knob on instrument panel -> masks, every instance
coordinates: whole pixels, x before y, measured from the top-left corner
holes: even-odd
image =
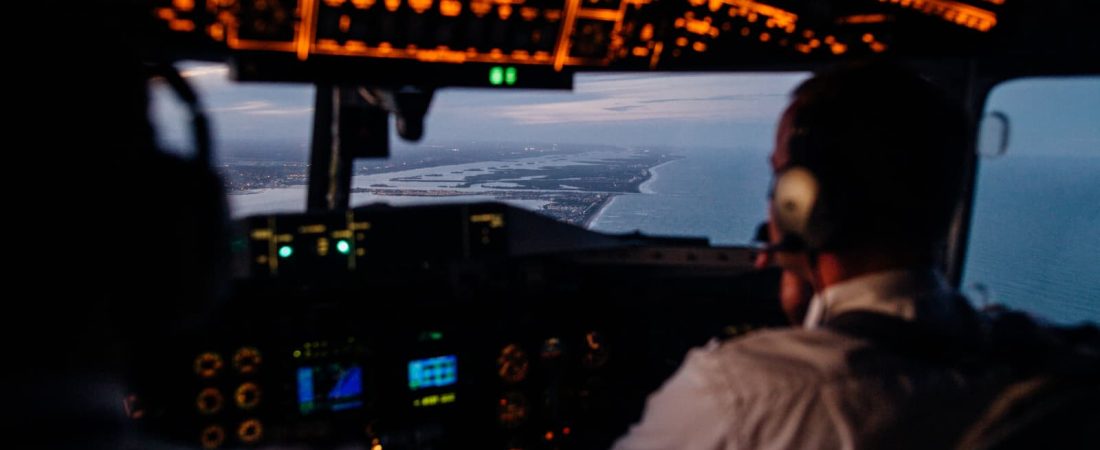
[[[242,442],[248,444],[257,442],[263,437],[263,427],[261,422],[256,419],[248,419],[241,423],[237,431],[238,439]]]
[[[202,430],[200,434],[200,443],[204,449],[215,449],[219,447],[224,443],[225,437],[225,431],[220,425],[210,425]]]
[[[234,354],[233,361],[234,368],[241,374],[251,374],[258,370],[260,365],[262,362],[262,357],[258,349],[254,347],[242,347]]]
[[[507,392],[499,399],[498,414],[498,419],[499,423],[507,428],[514,428],[525,422],[528,412],[528,403],[525,395],[518,392]]]
[[[224,398],[220,392],[214,388],[204,388],[198,395],[196,401],[196,407],[199,413],[207,415],[215,414],[221,410],[224,404]]]
[[[199,377],[206,378],[212,378],[216,376],[222,368],[224,364],[222,357],[218,353],[212,352],[205,352],[196,357],[194,364],[194,370]]]
[[[497,360],[499,376],[504,380],[511,383],[519,382],[526,378],[529,366],[529,362],[525,352],[517,345],[510,344],[503,348]]]
[[[243,410],[248,410],[254,408],[260,403],[261,397],[261,390],[255,383],[247,382],[239,386],[235,393],[235,400],[238,407]]]

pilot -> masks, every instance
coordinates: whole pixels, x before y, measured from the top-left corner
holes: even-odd
[[[974,311],[947,285],[938,263],[960,193],[969,144],[967,118],[961,107],[930,82],[905,68],[884,62],[868,62],[832,68],[799,85],[781,118],[771,162],[774,177],[767,228],[771,246],[759,263],[777,265],[784,270],[781,304],[796,326],[765,331],[691,350],[676,373],[649,398],[642,419],[615,443],[614,449],[865,448],[950,448],[973,411],[967,378],[956,371],[957,359],[978,332]],[[800,295],[803,287],[812,289],[812,295]]]
[[[225,198],[220,180],[208,165],[166,153],[157,147],[148,112],[149,67],[144,65],[135,46],[146,41],[133,38],[145,22],[132,18],[137,14],[121,2],[94,1],[65,6],[66,13],[51,19],[51,31],[68,38],[64,57],[44,49],[33,80],[18,85],[25,103],[8,106],[27,122],[15,128],[10,141],[28,143],[27,152],[43,161],[25,166],[22,175],[30,179],[20,191],[30,191],[38,209],[19,210],[22,219],[40,225],[26,230],[37,237],[12,239],[20,256],[11,260],[31,270],[34,276],[21,276],[23,293],[10,301],[6,313],[16,324],[3,327],[11,367],[5,370],[12,402],[2,419],[33,447],[94,449],[143,448],[159,447],[136,431],[152,413],[138,391],[136,367],[160,373],[162,359],[184,336],[205,332],[205,322],[227,285],[229,240]]]

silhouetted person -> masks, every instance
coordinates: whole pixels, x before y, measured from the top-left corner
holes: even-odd
[[[35,448],[149,448],[139,437],[128,434],[130,420],[123,401],[131,391],[131,369],[138,364],[151,364],[182,332],[198,328],[225,287],[228,240],[224,194],[218,177],[206,166],[158,151],[147,113],[148,68],[137,45],[156,45],[143,27],[149,21],[147,10],[122,1],[90,1],[52,9],[42,28],[65,47],[36,48],[35,78],[13,88],[22,90],[27,103],[11,106],[25,122],[14,132],[24,137],[34,160],[21,175],[30,179],[17,194],[33,198],[33,209],[19,211],[20,217],[35,224],[16,242],[22,253],[21,265],[34,273],[23,280],[27,294],[8,299],[7,316],[18,324],[4,327],[14,363],[6,373],[16,406],[5,411],[5,422],[19,430]]]
[[[949,100],[944,92],[917,75],[891,64],[873,63],[847,66],[821,73],[799,86],[781,119],[771,163],[775,178],[769,215],[770,261],[785,269],[783,307],[791,318],[802,318],[799,327],[756,332],[745,337],[692,350],[679,369],[649,400],[642,420],[617,442],[615,449],[640,449],[941,447],[952,445],[965,421],[950,416],[972,412],[961,407],[969,383],[946,362],[952,342],[960,348],[977,333],[973,310],[948,287],[937,263],[959,195],[968,146],[968,121],[960,105]],[[812,286],[814,296],[798,295],[800,285]]]

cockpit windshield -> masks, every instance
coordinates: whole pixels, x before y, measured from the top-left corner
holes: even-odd
[[[392,205],[429,204],[492,200],[504,202],[598,231],[704,238],[717,245],[749,244],[756,226],[764,218],[769,155],[773,147],[776,123],[791,91],[808,73],[735,74],[578,74],[573,92],[528,90],[491,93],[474,89],[448,89],[436,94],[428,119],[425,139],[410,144],[393,135],[390,158],[359,160],[354,170],[351,202],[353,206],[382,202]],[[203,93],[218,126],[218,165],[226,178],[232,212],[237,217],[261,213],[302,211],[305,207],[312,87],[275,85],[230,85],[221,66],[199,65],[184,71]],[[173,129],[160,137],[170,147],[187,148],[182,118],[165,94],[155,100],[161,129]]]
[[[423,141],[411,144],[392,134],[390,158],[358,160],[353,171],[351,205],[382,203],[398,206],[492,200],[507,203],[597,231],[702,238],[715,245],[747,244],[766,213],[767,159],[772,148],[776,123],[791,91],[808,73],[734,74],[577,74],[574,91],[445,89],[435,94]],[[1099,169],[1097,129],[1100,86],[1095,78],[1015,80],[996,88],[987,103],[987,112],[1002,111],[1011,118],[1011,146],[1003,157],[982,159],[964,288],[975,300],[1006,304],[1058,322],[1100,321],[1100,307],[1090,300],[1100,297],[1100,280],[1090,262],[1100,250],[1097,234],[1088,231],[1100,219],[1094,175]],[[309,85],[231,84],[222,65],[188,65],[184,73],[201,91],[216,125],[218,167],[225,178],[233,216],[305,210],[313,92]],[[161,142],[170,148],[188,148],[184,116],[164,91],[153,97]]]

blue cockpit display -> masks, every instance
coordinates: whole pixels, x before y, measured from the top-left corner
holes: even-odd
[[[363,405],[362,369],[358,365],[334,364],[300,367],[297,372],[297,382],[299,410],[302,415],[320,411],[339,411],[358,408]]]
[[[451,386],[457,382],[457,357],[452,354],[424,359],[413,360],[408,363],[408,379],[409,389],[413,391],[429,388]]]

